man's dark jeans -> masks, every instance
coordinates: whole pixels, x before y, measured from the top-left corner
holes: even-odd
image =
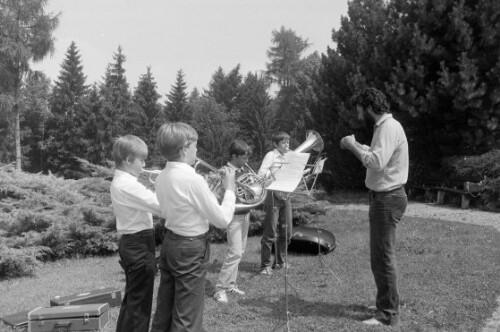
[[[132,234],[127,234],[122,236],[119,245],[119,249],[120,263],[124,269],[126,279],[125,294],[121,305],[116,327],[116,332],[147,332],[149,328],[151,314],[155,275],[156,271],[154,231],[151,229]]]
[[[369,195],[370,245],[371,268],[374,276],[377,289],[376,304],[378,310],[375,318],[387,325],[397,325],[399,318],[399,295],[397,279],[397,272],[395,254],[396,228],[397,224],[401,219],[407,207],[407,197],[403,187],[387,192],[376,192],[370,191]]]
[[[277,198],[272,191],[266,196],[265,207],[265,219],[263,227],[263,235],[261,241],[261,268],[267,267],[271,267],[272,246],[276,241],[276,252],[275,263],[280,265],[285,263],[285,251],[288,244],[290,243],[292,234],[292,208],[290,198],[284,201]]]
[[[162,245],[160,266],[161,276],[157,299],[157,306],[152,325],[151,332],[203,332],[203,318],[205,287],[205,280],[210,258],[210,249],[207,234],[191,237],[181,236],[167,229]]]

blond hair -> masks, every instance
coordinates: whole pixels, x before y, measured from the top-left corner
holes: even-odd
[[[183,147],[198,140],[198,135],[194,128],[185,123],[179,122],[173,123],[166,123],[159,128],[156,138],[157,145],[162,155],[169,161],[178,161],[180,157],[180,152]]]
[[[112,154],[112,158],[115,163],[115,167],[119,167],[123,162],[129,158],[135,159],[138,158],[146,158],[148,154],[148,148],[146,144],[143,140],[136,136],[132,135],[125,135],[117,139],[113,145]]]

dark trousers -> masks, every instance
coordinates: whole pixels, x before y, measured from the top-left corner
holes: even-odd
[[[399,308],[399,295],[397,279],[397,272],[395,254],[396,228],[397,224],[401,219],[407,207],[407,198],[403,187],[389,192],[369,192],[370,248],[371,268],[373,273],[377,289],[376,304],[378,310],[375,318],[388,325],[396,325],[398,322]]]
[[[187,237],[179,235],[167,230],[162,245],[160,266],[161,276],[157,299],[157,306],[152,325],[152,332],[203,332],[203,318],[205,287],[205,280],[210,258],[210,248],[206,234],[194,237]]]
[[[155,252],[154,231],[151,229],[132,234],[127,234],[122,236],[119,245],[119,249],[120,263],[125,270],[126,284],[124,297],[122,301],[116,327],[116,332],[147,332],[149,328],[151,314],[154,284],[154,280],[156,272]]]
[[[290,198],[284,201],[278,199],[273,192],[267,195],[265,203],[265,219],[263,227],[263,235],[261,241],[261,268],[267,267],[271,266],[272,247],[276,242],[276,251],[275,264],[281,264],[285,263],[285,254],[287,247],[291,240],[292,232],[292,207]]]

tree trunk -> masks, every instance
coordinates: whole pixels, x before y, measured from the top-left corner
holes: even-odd
[[[19,108],[17,103],[17,99],[16,97],[16,102],[13,107],[14,107],[15,121],[15,144],[16,154],[15,152],[16,158],[16,169],[20,171],[22,170],[21,155],[21,149],[20,128],[20,119]]]

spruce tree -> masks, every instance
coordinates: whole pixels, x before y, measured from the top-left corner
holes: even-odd
[[[165,117],[162,106],[157,102],[161,96],[157,91],[157,86],[151,71],[151,67],[147,67],[147,71],[146,74],[142,75],[134,92],[133,101],[144,110],[147,119],[143,127],[141,130],[142,136],[149,148],[149,158],[152,162],[152,164],[157,164],[156,160],[160,160],[159,155],[156,154],[154,149],[156,133],[159,128],[165,121]]]
[[[241,134],[254,148],[254,155],[260,160],[272,145],[267,145],[273,132],[276,128],[276,106],[271,102],[271,98],[267,91],[269,87],[267,79],[256,74],[249,73],[246,77],[241,87],[241,91],[240,102],[237,106],[240,112],[239,123],[241,127]]]
[[[208,91],[206,91],[206,95],[212,97],[216,102],[225,106],[227,111],[231,112],[235,110],[235,105],[240,101],[238,100],[240,89],[241,84],[243,78],[239,72],[240,68],[239,64],[234,68],[226,75],[220,66],[214,74],[213,74],[210,82]]]
[[[146,121],[146,117],[145,113],[140,106],[132,102],[132,96],[129,90],[129,85],[126,78],[124,64],[127,58],[123,53],[120,45],[117,52],[113,56],[114,61],[108,65],[103,82],[100,87],[101,105],[100,116],[102,120],[99,124],[99,141],[102,148],[101,154],[109,158],[114,140],[122,135],[131,134],[141,136],[141,131]]]
[[[64,116],[61,120],[65,119],[70,120],[74,113],[75,106],[86,93],[88,89],[86,82],[86,77],[84,74],[80,55],[75,42],[72,41],[66,53],[66,56],[61,65],[61,69],[57,79],[54,84],[51,101],[51,110],[54,116]]]
[[[176,83],[171,86],[170,94],[167,94],[166,107],[165,106],[167,120],[170,121],[175,122],[179,121],[188,123],[191,121],[192,115],[188,106],[188,95],[186,91],[187,85],[184,79],[184,75],[182,69],[177,72]]]
[[[66,56],[61,65],[61,69],[52,91],[51,98],[51,115],[48,121],[47,128],[47,138],[45,143],[47,163],[45,167],[53,172],[69,173],[69,171],[79,165],[74,157],[85,158],[80,154],[85,148],[85,137],[75,135],[82,125],[81,120],[86,119],[86,115],[78,113],[84,111],[80,105],[82,100],[86,95],[88,91],[88,87],[84,73],[80,55],[75,42],[71,42],[66,53]]]

